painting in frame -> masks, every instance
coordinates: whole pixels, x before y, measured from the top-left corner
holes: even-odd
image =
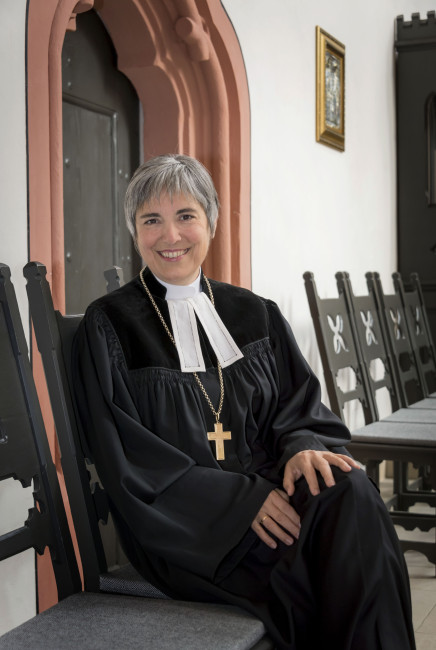
[[[316,141],[341,151],[345,151],[345,46],[317,25],[316,30]]]

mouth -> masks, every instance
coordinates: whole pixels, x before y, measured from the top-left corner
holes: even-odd
[[[189,250],[189,248],[181,250],[167,250],[157,251],[160,256],[165,259],[170,260],[175,260],[181,257],[186,254]]]

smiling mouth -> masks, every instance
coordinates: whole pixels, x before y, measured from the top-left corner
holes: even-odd
[[[184,255],[189,251],[188,247],[187,249],[172,251],[158,251],[158,254],[165,259],[176,259]]]

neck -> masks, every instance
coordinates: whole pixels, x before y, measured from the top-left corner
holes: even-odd
[[[199,273],[196,279],[191,283],[187,285],[176,285],[167,283],[155,276],[156,280],[166,289],[166,300],[174,300],[188,298],[201,293],[201,273]]]

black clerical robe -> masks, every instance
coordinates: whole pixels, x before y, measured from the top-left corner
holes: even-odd
[[[77,396],[85,431],[101,478],[117,514],[143,553],[155,563],[177,566],[213,580],[220,563],[243,539],[269,492],[282,483],[281,471],[287,459],[302,449],[325,449],[345,444],[350,436],[342,422],[320,403],[319,383],[300,353],[289,326],[273,302],[261,298],[246,290],[222,283],[210,281],[217,311],[244,355],[242,359],[223,370],[225,395],[221,419],[224,429],[231,431],[232,439],[224,442],[226,460],[218,462],[215,457],[215,443],[207,441],[207,431],[214,431],[214,417],[192,374],[181,373],[177,351],[164,329],[139,280],[135,279],[120,289],[99,299],[88,308],[77,337]],[[219,402],[219,385],[214,354],[199,324],[200,337],[207,372],[199,375],[214,404]],[[166,322],[170,323],[164,287],[146,270],[145,279]]]
[[[112,511],[130,561],[144,576],[171,597],[230,602],[247,608],[265,620],[279,647],[294,648],[295,630],[303,625],[274,620],[285,607],[281,591],[273,606],[262,602],[269,587],[271,567],[286,555],[280,570],[294,562],[296,551],[305,556],[314,545],[309,536],[289,549],[280,544],[276,553],[266,547],[249,527],[271,490],[282,484],[282,471],[287,460],[303,449],[342,451],[350,436],[344,424],[321,403],[319,383],[300,352],[288,324],[274,303],[232,285],[211,281],[216,309],[244,356],[223,371],[225,394],[221,419],[224,429],[231,431],[231,440],[224,442],[226,460],[216,461],[215,444],[207,439],[207,432],[214,430],[214,417],[192,374],[181,373],[178,355],[146,294],[138,277],[122,288],[95,301],[87,310],[75,342],[75,385],[82,424],[100,476],[110,498]],[[199,323],[199,333],[207,372],[198,373],[215,407],[220,399],[215,355]],[[143,275],[165,320],[171,326],[163,287],[147,270]],[[401,585],[396,591],[408,592],[399,548],[395,550]],[[331,489],[320,501],[329,515],[335,511],[328,499],[335,493]],[[306,490],[297,507],[301,515],[310,499]],[[339,506],[345,525],[349,515],[344,506]],[[378,525],[378,514],[374,524],[365,522],[365,530]],[[351,547],[359,541],[363,531],[358,531]],[[295,563],[300,572],[306,560]],[[321,506],[315,505],[309,520]],[[345,537],[342,527],[336,539]],[[375,553],[382,543],[375,540]]]

